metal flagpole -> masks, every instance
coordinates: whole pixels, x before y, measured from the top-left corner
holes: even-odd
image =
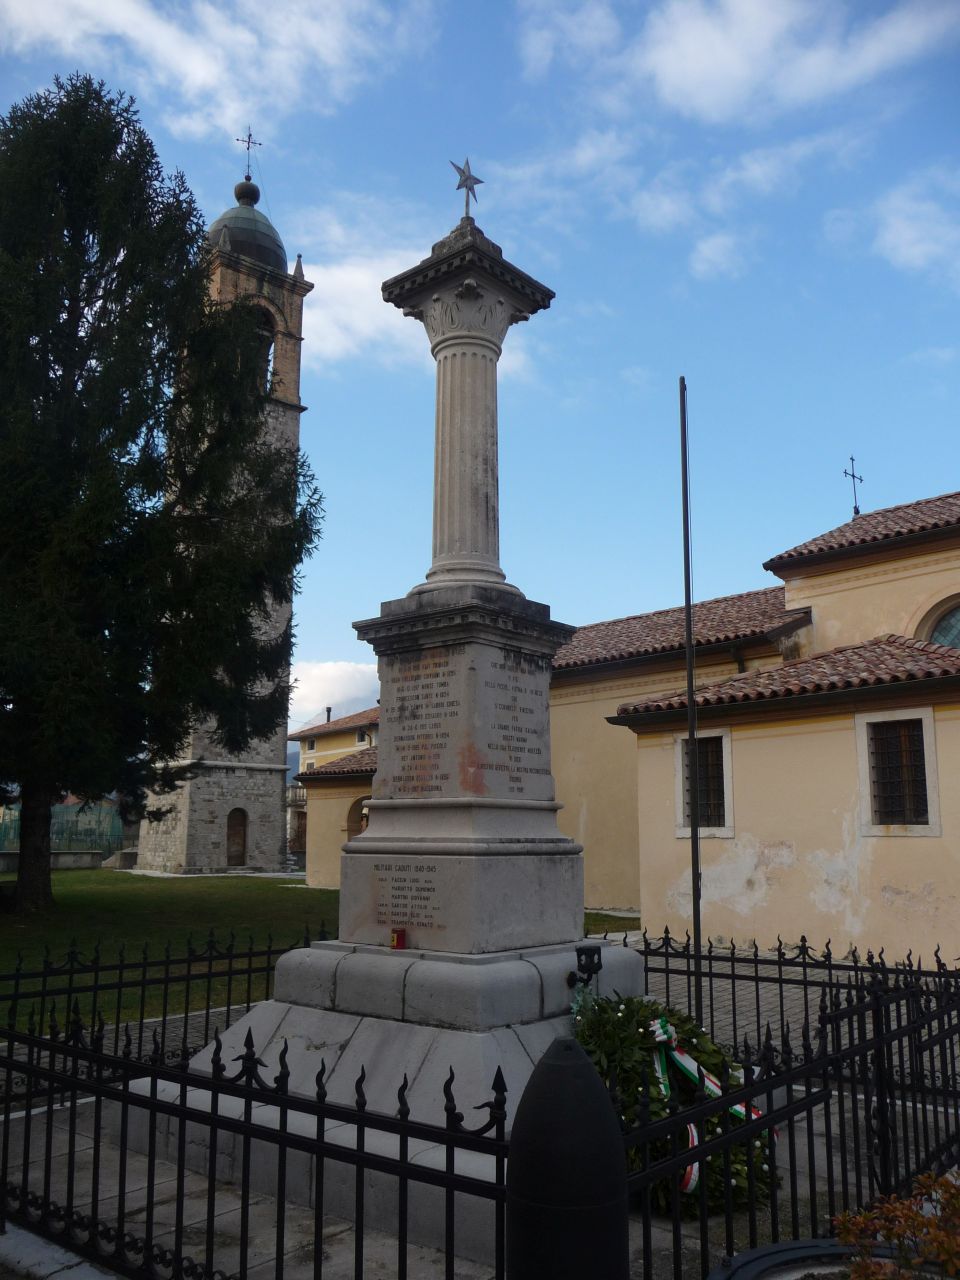
[[[687,715],[688,729],[686,753],[691,856],[695,1015],[698,1026],[704,1026],[701,976],[699,971],[701,948],[701,882],[699,836],[699,764],[696,731],[696,716],[692,614],[687,418],[686,387],[685,379],[682,375],[679,382],[684,578],[684,607]]]

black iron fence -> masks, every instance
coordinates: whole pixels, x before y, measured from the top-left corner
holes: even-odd
[[[699,956],[694,951],[689,933],[680,940],[665,929],[662,935],[650,937],[645,930],[636,948],[644,960],[646,992],[670,1006],[691,1014],[695,1007],[695,983],[701,982],[706,1029],[716,1041],[737,1047],[748,1036],[754,1046],[762,1045],[768,1023],[778,1043],[780,1032],[790,1025],[796,1032],[805,1024],[812,1027],[817,1020],[822,990],[863,990],[868,983],[878,981],[885,986],[901,981],[913,981],[935,990],[960,984],[960,970],[955,959],[952,967],[942,958],[939,946],[934,949],[929,968],[909,952],[904,960],[888,965],[882,948],[876,957],[870,951],[862,958],[855,948],[842,958],[834,955],[829,941],[821,952],[810,946],[804,936],[795,946],[787,946],[779,938],[775,948],[761,949],[755,941],[743,948],[733,941],[723,947],[710,942]]]
[[[290,1094],[285,1056],[268,1072],[249,1038],[242,1058],[227,1064],[218,1051],[194,1062],[191,1051],[270,992],[277,950],[208,945],[180,957],[122,962],[120,967],[68,964],[0,977],[13,1008],[1,1038],[0,1213],[128,1275],[244,1277],[267,1264],[277,1279],[324,1274],[336,1237],[358,1280],[371,1269],[371,1241],[380,1232],[398,1276],[431,1274],[420,1248],[432,1245],[437,1275],[463,1276],[466,1256],[503,1278],[508,1139],[505,1130],[507,1080],[493,1081],[488,1118],[472,1130],[464,1124],[449,1080],[433,1124],[411,1119],[402,1081],[390,1116],[370,1111],[360,1075],[350,1107],[328,1101],[322,1073],[310,1097]],[[960,1162],[960,974],[943,963],[887,966],[882,957],[836,959],[808,948],[693,951],[666,935],[643,943],[649,994],[680,1011],[692,1010],[695,982],[702,983],[707,1029],[736,1062],[716,1081],[698,1071],[695,1105],[651,1107],[656,1091],[643,1088],[636,1123],[626,1134],[633,1274],[646,1280],[702,1278],[722,1258],[769,1242],[830,1235],[834,1215],[908,1186],[916,1172],[949,1168]],[[130,999],[137,1014],[127,1028],[117,1012]]]
[[[26,1086],[18,1108],[6,1089],[0,1155],[0,1229],[6,1218],[130,1277],[244,1277],[265,1263],[276,1277],[297,1269],[323,1280],[327,1255],[325,1237],[331,1218],[353,1222],[352,1274],[362,1280],[369,1248],[368,1229],[389,1219],[391,1261],[398,1279],[420,1274],[409,1266],[416,1246],[429,1242],[442,1252],[444,1276],[456,1276],[458,1251],[483,1255],[500,1277],[504,1274],[504,1193],[507,1150],[505,1085],[497,1071],[485,1121],[471,1130],[457,1108],[451,1074],[438,1101],[438,1125],[411,1118],[405,1077],[398,1089],[396,1115],[380,1115],[368,1110],[361,1071],[352,1107],[328,1102],[322,1069],[311,1097],[291,1095],[285,1048],[275,1075],[267,1072],[249,1035],[236,1071],[222,1058],[218,1041],[207,1072],[197,1072],[187,1056],[165,1065],[157,1036],[148,1058],[137,1062],[128,1039],[119,1057],[105,1050],[101,1031],[89,1035],[76,1019],[63,1037],[8,1030],[0,1036],[0,1075],[20,1077]]]
[[[721,1259],[764,1244],[829,1235],[838,1212],[860,1209],[881,1195],[905,1193],[920,1172],[942,1172],[960,1163],[960,985],[955,974],[936,972],[922,979],[916,972],[876,970],[804,993],[814,1007],[812,1024],[805,1020],[793,1031],[785,1019],[775,1040],[768,1022],[757,1052],[746,1035],[736,1056],[738,1065],[715,1082],[700,1072],[695,1106],[682,1109],[671,1099],[666,1117],[654,1119],[644,1090],[637,1123],[626,1138],[633,1168],[628,1180],[640,1210],[643,1276],[657,1274],[657,1249],[670,1255],[673,1276],[704,1274]]]
[[[198,946],[190,939],[178,949],[168,943],[158,955],[145,946],[139,952],[120,947],[115,955],[104,954],[98,944],[86,955],[72,942],[63,958],[54,958],[48,947],[39,966],[19,961],[13,971],[0,975],[0,1007],[6,1008],[15,1028],[48,1031],[51,1023],[64,1029],[77,1020],[93,1030],[103,1023],[103,1046],[117,1056],[125,1045],[137,1060],[154,1053],[154,1035],[159,1039],[161,1057],[170,1060],[196,1051],[211,1041],[215,1027],[223,1030],[256,1003],[272,996],[275,964],[283,952],[312,943],[307,929],[301,938],[278,945],[270,935],[264,945],[255,945],[252,936],[243,944],[232,934],[223,942],[212,933]],[[327,937],[322,925],[316,939]]]

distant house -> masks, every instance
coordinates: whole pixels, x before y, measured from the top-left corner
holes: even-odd
[[[332,708],[326,708],[326,718],[288,735],[288,741],[298,743],[300,752],[299,773],[309,772],[339,757],[376,744],[379,723],[380,707],[377,706],[336,719],[331,719]]]
[[[696,696],[699,744],[703,923],[705,934],[796,940],[800,934],[843,950],[852,943],[900,957],[909,949],[929,959],[937,941],[952,962],[960,941],[960,614],[960,494],[956,493],[869,513],[769,559],[764,566],[784,580],[784,615],[808,620],[782,639],[780,660],[734,673],[699,670]],[[611,720],[636,734],[637,855],[643,916],[650,926],[684,930],[691,920],[687,706],[678,667],[674,682],[626,696]]]
[[[339,887],[341,845],[364,828],[365,822],[365,805],[371,794],[371,782],[376,769],[376,743],[379,726],[379,706],[333,720],[328,707],[326,719],[289,735],[289,740],[298,742],[300,750],[300,767],[294,786],[303,792],[307,882],[314,887]]]

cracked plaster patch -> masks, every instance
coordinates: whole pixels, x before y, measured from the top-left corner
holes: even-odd
[[[842,836],[842,848],[838,850],[815,850],[807,856],[814,882],[808,897],[817,911],[842,919],[844,929],[850,939],[855,939],[863,930],[870,904],[866,891],[866,874],[871,860],[868,849],[857,832],[856,819],[848,815],[843,819]]]
[[[730,852],[725,852],[715,864],[702,870],[702,904],[719,903],[744,916],[749,916],[765,904],[781,870],[793,866],[797,860],[793,845],[787,842],[762,842],[749,835],[736,839]],[[692,896],[689,874],[683,873],[667,893],[667,906],[688,919],[692,914]]]
[[[884,907],[902,916],[909,916],[919,921],[928,929],[935,930],[940,927],[944,918],[957,919],[957,898],[955,894],[944,895],[944,885],[928,881],[915,888],[907,888],[888,884],[881,887],[880,897]],[[932,946],[937,940],[936,936],[930,934]]]

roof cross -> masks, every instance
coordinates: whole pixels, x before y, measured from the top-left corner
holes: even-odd
[[[850,454],[851,471],[844,470],[844,476],[850,478],[852,482],[854,503],[853,510],[853,517],[860,516],[860,509],[858,505],[857,492],[857,483],[863,483],[863,477],[856,474],[854,467],[854,456]]]
[[[246,147],[247,157],[245,181],[251,181],[250,163],[251,149],[254,146],[261,146],[262,143],[253,139],[251,128],[248,123],[248,131],[246,137],[242,138],[237,138],[234,140]]]

